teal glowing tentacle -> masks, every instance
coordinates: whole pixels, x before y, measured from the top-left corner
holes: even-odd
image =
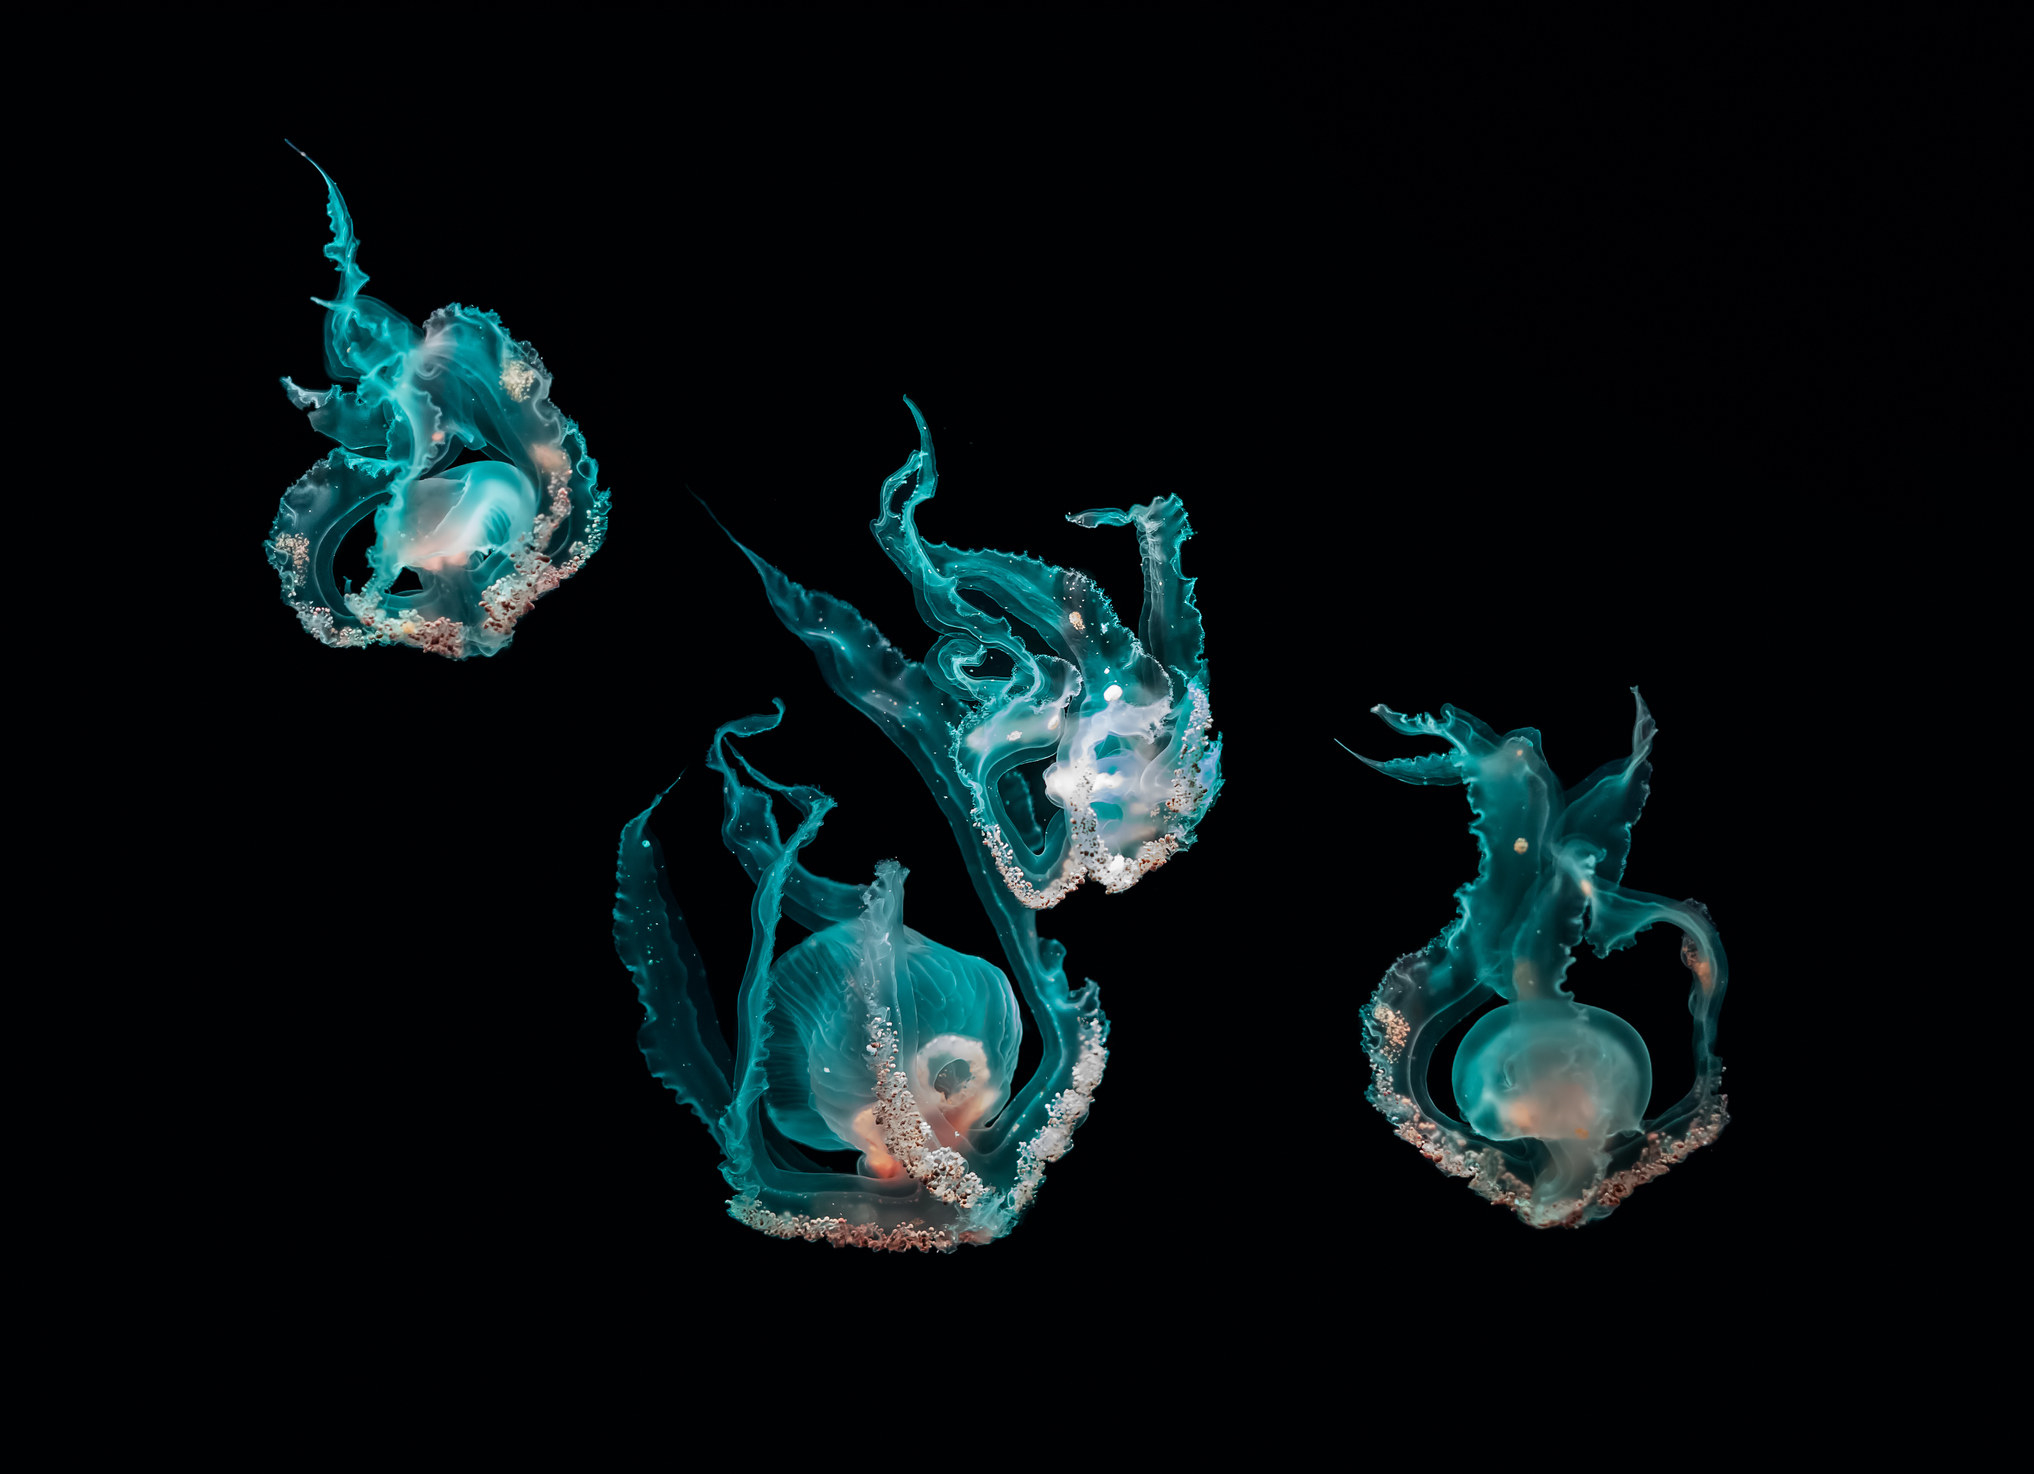
[[[721,1121],[731,1102],[732,1057],[720,1028],[699,955],[678,908],[671,902],[661,851],[646,826],[665,795],[661,795],[623,828],[618,859],[614,935],[618,952],[633,977],[646,1016],[638,1038],[653,1075],[698,1115],[724,1149]]]

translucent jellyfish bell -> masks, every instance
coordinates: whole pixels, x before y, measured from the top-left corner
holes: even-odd
[[[808,937],[772,965],[772,1003],[786,1022],[767,1043],[772,1123],[795,1141],[820,1150],[850,1148],[866,1152],[874,1175],[891,1176],[903,1170],[884,1141],[877,1119],[879,1084],[866,1026],[870,1009],[888,1007],[867,988],[853,985],[886,937],[902,939],[896,1015],[902,1069],[931,1137],[952,1146],[1009,1095],[1022,1028],[1016,997],[1004,972],[981,959],[958,953],[903,926],[901,916],[904,869],[885,861],[863,909],[851,923],[839,923]]]
[[[1674,902],[1621,886],[1633,829],[1648,791],[1654,722],[1639,698],[1631,754],[1564,790],[1547,764],[1539,731],[1525,727],[1500,737],[1469,714],[1444,706],[1440,719],[1375,710],[1395,730],[1441,737],[1448,751],[1369,765],[1409,783],[1466,788],[1482,859],[1476,879],[1459,892],[1460,916],[1439,938],[1394,964],[1362,1013],[1373,1079],[1367,1096],[1404,1138],[1442,1169],[1534,1226],[1578,1226],[1610,1213],[1634,1190],[1718,1137],[1729,1119],[1713,1044],[1728,969],[1719,936],[1699,901]],[[1694,1022],[1695,1083],[1686,1097],[1655,1117],[1645,1118],[1652,1087],[1651,1053],[1636,1031],[1614,1013],[1574,1001],[1564,984],[1575,943],[1585,940],[1606,957],[1660,920],[1681,928]],[[1459,1044],[1451,1079],[1460,1121],[1434,1102],[1426,1076],[1434,1052],[1454,1027],[1492,996],[1507,1001],[1476,1020]]]
[[[1564,1143],[1572,1139],[1601,1142],[1637,1127],[1651,1092],[1651,1057],[1641,1037],[1628,1023],[1605,1010],[1563,1001],[1519,1001],[1487,1013],[1475,1022],[1459,1046],[1451,1084],[1467,1122],[1481,1135],[1500,1140],[1532,1139]]]
[[[609,499],[577,425],[550,402],[551,377],[531,345],[510,338],[496,314],[454,304],[436,311],[421,327],[360,290],[369,279],[356,263],[358,241],[338,187],[325,175],[334,240],[325,250],[341,272],[341,291],[326,306],[325,354],[328,373],[353,385],[309,392],[284,379],[285,390],[320,432],[340,445],[285,493],[265,548],[286,602],[312,637],[338,649],[401,644],[455,658],[498,653],[538,599],[574,575],[604,541]],[[367,554],[369,578],[359,590],[334,567],[347,533],[371,516],[376,536]],[[394,585],[407,572],[415,586],[398,593]]]

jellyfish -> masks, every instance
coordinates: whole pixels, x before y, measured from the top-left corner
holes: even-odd
[[[775,729],[785,710],[778,701],[773,712],[724,724],[713,735],[706,765],[722,778],[723,838],[755,883],[750,952],[737,997],[735,1048],[720,1028],[702,964],[670,890],[661,847],[647,825],[662,797],[624,826],[620,842],[613,938],[645,1011],[638,1040],[653,1074],[704,1122],[723,1154],[731,1217],[772,1236],[883,1250],[947,1251],[1005,1236],[1037,1196],[1047,1166],[1067,1152],[1105,1070],[1107,1025],[1094,983],[1069,990],[1056,945],[1038,940],[1031,914],[1011,904],[1002,938],[1045,1039],[1040,1066],[1020,1088],[1013,1080],[1023,1024],[1011,978],[995,965],[938,943],[903,922],[905,867],[888,859],[866,885],[845,884],[812,874],[799,859],[834,803],[817,788],[772,782],[727,741]],[[787,919],[808,934],[773,962],[778,929]],[[781,795],[801,817],[784,838],[769,796]],[[854,1171],[830,1169],[815,1152],[858,1152]]]
[[[287,602],[311,636],[337,649],[400,644],[457,659],[504,650],[537,599],[577,573],[604,540],[609,502],[578,426],[550,401],[552,377],[531,345],[510,337],[496,313],[453,304],[433,312],[420,329],[392,307],[360,293],[368,278],[358,265],[354,225],[336,185],[320,167],[334,239],[324,249],[341,274],[337,297],[314,300],[327,309],[324,346],[328,374],[353,386],[308,391],[283,378],[287,395],[337,447],[285,493],[265,548]],[[369,515],[375,522],[366,583],[357,590],[334,566],[346,535]]]
[[[1477,877],[1458,891],[1459,914],[1434,942],[1394,963],[1362,1012],[1364,1045],[1373,1073],[1367,1096],[1403,1138],[1441,1169],[1532,1227],[1579,1226],[1610,1214],[1637,1186],[1663,1175],[1719,1136],[1729,1118],[1713,1041],[1727,977],[1726,955],[1705,907],[1627,889],[1621,884],[1635,824],[1647,795],[1655,724],[1636,687],[1632,752],[1564,791],[1548,765],[1538,730],[1523,727],[1500,738],[1474,716],[1445,705],[1439,719],[1372,708],[1395,731],[1440,738],[1447,751],[1385,762],[1360,759],[1401,782],[1465,787],[1481,855]],[[1585,940],[1606,958],[1659,921],[1682,931],[1681,962],[1689,970],[1695,1078],[1688,1095],[1655,1116],[1645,1116],[1652,1089],[1651,1055],[1636,1029],[1608,1009],[1575,1000],[1564,983],[1576,943]],[[1436,1106],[1429,1089],[1429,1062],[1449,1031],[1492,997],[1505,1001],[1477,1019],[1460,1041],[1450,1080],[1462,1121]]]
[[[936,494],[933,437],[915,403],[904,400],[919,431],[920,447],[883,485],[874,537],[912,585],[917,609],[938,635],[922,666],[908,661],[850,607],[803,589],[744,546],[780,619],[812,649],[830,686],[892,735],[947,805],[958,804],[1009,892],[1029,909],[1050,909],[1088,880],[1112,894],[1123,892],[1188,847],[1221,789],[1221,741],[1213,735],[1201,616],[1179,554],[1192,530],[1180,499],[1168,495],[1125,509],[1095,509],[1067,515],[1080,527],[1130,526],[1139,538],[1145,593],[1134,631],[1091,577],[1022,555],[957,549],[922,538],[916,512]]]

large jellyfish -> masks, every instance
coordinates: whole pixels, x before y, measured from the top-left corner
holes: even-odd
[[[814,877],[797,859],[832,803],[816,789],[772,783],[725,743],[775,727],[778,717],[754,717],[717,731],[708,764],[723,777],[724,838],[756,883],[750,954],[738,997],[736,1048],[728,1052],[643,813],[622,836],[614,938],[646,1008],[640,1041],[654,1074],[703,1119],[724,1153],[732,1216],[773,1235],[877,1248],[946,1250],[1003,1236],[1037,1197],[1046,1165],[1066,1152],[1105,1069],[1107,1028],[1094,982],[1070,988],[1059,943],[1040,938],[1037,917],[1088,878],[1119,892],[1188,844],[1219,788],[1219,745],[1210,731],[1200,619],[1177,558],[1189,526],[1176,499],[1074,517],[1082,526],[1135,525],[1143,542],[1146,599],[1134,634],[1090,580],[1028,558],[923,543],[912,519],[935,485],[930,433],[914,405],[921,446],[885,484],[874,534],[912,581],[921,614],[940,632],[925,663],[909,660],[849,604],[798,585],[750,552],[774,612],[813,650],[830,688],[878,724],[914,764],[950,824],[1011,972],[953,951],[902,924],[903,867],[887,861],[866,887]],[[1040,1063],[1026,1082],[1014,1081],[1021,999],[1042,1036]],[[773,962],[775,929],[786,916],[811,935]],[[789,840],[781,838],[768,794],[784,797],[803,817]],[[828,1171],[810,1153],[845,1148],[859,1153],[854,1172]],[[1041,824],[1025,764],[1056,813]]]
[[[265,549],[289,604],[308,633],[329,646],[407,645],[456,659],[503,650],[537,599],[576,573],[604,541],[609,502],[578,426],[549,400],[552,378],[532,347],[509,336],[495,313],[453,304],[435,311],[420,329],[390,306],[360,293],[368,278],[356,263],[358,240],[337,185],[321,170],[334,237],[324,250],[342,277],[335,300],[312,299],[327,309],[324,344],[327,372],[354,387],[310,391],[281,380],[291,399],[337,447],[285,493]],[[334,566],[347,532],[371,514],[377,536],[367,555],[369,578],[358,591]]]
[[[1069,991],[1056,944],[1039,941],[1029,913],[1011,903],[1001,936],[1044,1039],[1040,1066],[1020,1089],[1013,1079],[1022,1023],[1011,981],[998,967],[940,944],[903,924],[904,867],[886,860],[868,885],[847,885],[816,876],[799,860],[833,803],[815,788],[773,783],[726,743],[778,726],[777,714],[734,721],[716,730],[707,760],[724,785],[723,839],[755,880],[751,948],[738,996],[734,1052],[720,1029],[701,963],[667,885],[661,848],[646,825],[656,804],[625,826],[620,845],[614,937],[646,1012],[639,1039],[652,1073],[700,1117],[723,1152],[731,1216],[770,1235],[877,1249],[944,1251],[1006,1235],[1036,1196],[1047,1165],[1066,1153],[1104,1072],[1106,1027],[1094,983]],[[802,816],[790,838],[782,837],[769,794],[782,795]],[[778,927],[786,917],[810,934],[773,962]],[[853,1171],[830,1170],[811,1153],[846,1149],[861,1153]]]
[[[1634,826],[1647,795],[1654,722],[1634,687],[1637,709],[1632,752],[1564,792],[1547,764],[1538,730],[1523,727],[1500,738],[1473,716],[1446,705],[1439,719],[1372,708],[1394,730],[1442,738],[1448,751],[1368,765],[1407,783],[1466,787],[1481,856],[1477,877],[1458,891],[1459,916],[1433,943],[1393,964],[1363,1012],[1365,1048],[1374,1071],[1368,1097],[1406,1140],[1441,1168],[1534,1227],[1578,1226],[1611,1213],[1636,1187],[1669,1171],[1720,1134],[1728,1119],[1713,1039],[1728,972],[1725,954],[1705,907],[1625,889],[1621,884]],[[1611,1011],[1575,1001],[1564,984],[1574,945],[1584,939],[1606,957],[1661,920],[1682,931],[1681,961],[1690,970],[1695,1078],[1689,1094],[1656,1116],[1645,1117],[1652,1084],[1651,1057],[1638,1032]],[[1451,1082],[1461,1121],[1437,1107],[1429,1091],[1428,1067],[1435,1050],[1455,1025],[1493,995],[1507,1001],[1475,1021],[1459,1044]]]

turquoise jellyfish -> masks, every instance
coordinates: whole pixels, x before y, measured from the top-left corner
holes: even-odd
[[[1637,1186],[1660,1176],[1718,1137],[1728,1119],[1713,1040],[1728,973],[1723,947],[1704,906],[1629,890],[1621,885],[1633,829],[1647,795],[1655,725],[1637,689],[1632,752],[1564,791],[1547,763],[1538,730],[1524,727],[1500,737],[1473,716],[1446,705],[1439,719],[1372,708],[1395,731],[1441,738],[1449,750],[1416,758],[1364,763],[1410,784],[1465,786],[1481,856],[1477,877],[1458,891],[1459,915],[1434,942],[1394,963],[1363,1011],[1364,1043],[1373,1071],[1368,1097],[1405,1139],[1442,1170],[1535,1227],[1578,1226],[1611,1213]],[[1650,1053],[1635,1029],[1612,1012],[1574,1000],[1564,983],[1575,944],[1586,939],[1603,957],[1630,945],[1638,933],[1663,920],[1682,931],[1681,961],[1689,971],[1695,1078],[1688,1095],[1656,1116],[1645,1116],[1653,1082]],[[1450,1083],[1463,1121],[1437,1107],[1428,1089],[1428,1062],[1452,1028],[1492,996],[1505,1002],[1476,1020],[1459,1045]]]
[[[939,633],[925,662],[908,659],[848,603],[798,585],[750,552],[774,612],[812,650],[831,689],[874,721],[914,764],[952,829],[1010,970],[953,950],[903,924],[904,867],[886,860],[868,884],[849,885],[812,874],[798,858],[833,804],[819,789],[772,782],[727,743],[775,728],[783,708],[717,730],[706,763],[723,780],[723,838],[755,883],[749,948],[730,1051],[643,812],[621,835],[614,937],[646,1012],[639,1040],[653,1074],[700,1117],[722,1150],[733,1218],[775,1236],[881,1249],[949,1250],[1005,1236],[1037,1198],[1047,1166],[1067,1152],[1105,1071],[1108,1027],[1094,982],[1071,988],[1060,944],[1039,936],[1038,917],[1088,879],[1118,893],[1186,847],[1222,784],[1209,710],[1200,618],[1178,558],[1190,528],[1176,499],[1075,515],[1081,526],[1133,525],[1144,548],[1145,601],[1136,631],[1127,628],[1088,578],[1013,554],[958,551],[920,539],[912,518],[936,485],[930,433],[914,406],[921,447],[884,485],[875,536],[912,581],[920,611]],[[1014,1071],[1024,1023],[1019,1000],[1042,1036],[1038,1067],[1020,1084]],[[770,795],[782,797],[801,818],[788,838],[781,833]],[[809,934],[778,958],[776,932],[786,918]],[[831,1169],[815,1153],[855,1152],[854,1170]]]
[[[420,329],[388,305],[360,293],[369,278],[358,266],[354,225],[336,186],[321,168],[334,238],[324,249],[341,274],[335,299],[312,299],[327,309],[323,346],[328,374],[353,386],[308,391],[283,378],[286,394],[337,447],[286,492],[264,549],[281,582],[283,598],[311,636],[334,648],[403,645],[455,658],[498,653],[536,602],[583,567],[605,539],[609,500],[580,431],[550,400],[552,377],[532,347],[509,336],[497,314],[455,304],[434,311]],[[334,567],[346,534],[371,515],[376,536],[367,554],[369,577],[359,590]]]
[[[1093,982],[1072,992],[1059,965],[1061,950],[1009,915],[1002,937],[1045,1038],[1040,1066],[1020,1088],[1013,1079],[1023,1024],[1009,976],[984,959],[957,952],[903,923],[904,866],[885,860],[867,885],[845,884],[813,874],[799,859],[834,803],[814,787],[774,783],[727,743],[777,727],[784,708],[718,728],[706,764],[722,778],[725,842],[755,881],[751,949],[739,988],[734,1049],[720,1027],[701,961],[670,891],[662,850],[647,825],[656,803],[623,828],[613,936],[645,1010],[638,1041],[654,1075],[700,1117],[723,1153],[731,1217],[768,1235],[882,1250],[947,1251],[1007,1235],[1037,1195],[1048,1165],[1065,1154],[1104,1074],[1107,1027]],[[773,961],[779,927],[786,918],[809,934]],[[784,837],[770,801],[781,795],[801,817]],[[854,1170],[831,1168],[815,1153],[859,1152]]]
[[[1126,624],[1092,578],[1024,555],[954,548],[922,538],[916,512],[937,493],[932,435],[918,409],[907,399],[921,446],[884,484],[879,515],[870,526],[880,546],[911,583],[919,614],[938,634],[922,666],[907,662],[849,607],[807,592],[746,548],[778,617],[812,649],[830,686],[885,730],[913,760],[951,814],[957,805],[1012,896],[1029,909],[1050,909],[1086,881],[1120,894],[1188,847],[1219,792],[1221,743],[1213,734],[1201,616],[1179,555],[1192,530],[1179,498],[1067,515],[1080,527],[1130,526],[1139,539],[1145,593],[1135,628]],[[915,688],[907,691],[899,674],[909,663]]]

